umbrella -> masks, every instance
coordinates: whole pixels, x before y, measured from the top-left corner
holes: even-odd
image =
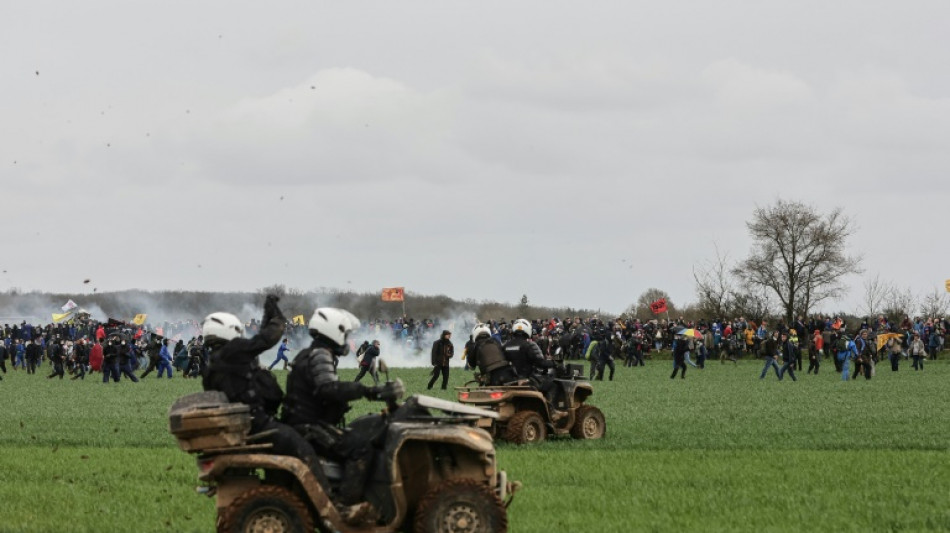
[[[691,337],[699,339],[703,339],[703,335],[700,331],[693,328],[686,329],[682,329],[675,333],[678,335],[682,335],[686,337]]]

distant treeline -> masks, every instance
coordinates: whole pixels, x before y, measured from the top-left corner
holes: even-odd
[[[379,293],[362,293],[329,289],[302,291],[277,285],[250,292],[149,291],[135,289],[115,292],[63,293],[23,292],[13,289],[0,293],[0,319],[21,317],[38,319],[49,323],[52,313],[61,313],[60,307],[70,299],[93,314],[126,320],[140,313],[149,314],[148,322],[199,319],[212,312],[223,311],[233,312],[245,319],[256,318],[250,315],[260,309],[265,294],[274,293],[281,297],[280,306],[288,318],[302,314],[308,321],[316,307],[329,306],[347,309],[363,320],[392,320],[402,317],[404,307],[406,316],[418,319],[432,319],[471,315],[481,320],[524,317],[529,319],[540,318],[595,315],[597,311],[587,309],[538,307],[525,304],[509,304],[490,301],[456,300],[444,295],[422,295],[406,292],[405,302],[383,302]]]

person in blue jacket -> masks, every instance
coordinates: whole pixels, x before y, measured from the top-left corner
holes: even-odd
[[[168,339],[164,339],[162,342],[162,346],[159,352],[160,360],[158,367],[158,379],[162,378],[163,371],[167,370],[167,375],[169,379],[172,378],[172,357],[168,349]]]
[[[268,368],[269,371],[281,361],[283,361],[283,369],[286,370],[289,360],[285,353],[289,350],[288,343],[288,339],[284,338],[278,348],[277,356],[270,366]]]
[[[842,364],[842,381],[848,381],[849,377],[849,366],[850,360],[857,356],[858,352],[855,344],[846,334],[842,333],[841,336],[837,342],[835,348],[837,360]]]

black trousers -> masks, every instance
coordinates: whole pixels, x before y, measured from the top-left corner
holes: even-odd
[[[321,421],[295,426],[295,429],[303,435],[317,453],[332,460],[344,463],[344,473],[340,488],[340,504],[352,505],[364,500],[363,494],[373,461],[376,443],[385,437],[386,421],[381,415],[360,417],[344,430]]]
[[[143,378],[153,371],[157,369],[158,364],[160,361],[160,359],[150,359],[148,365],[145,371],[141,375],[140,377]]]
[[[670,377],[672,379],[676,377],[677,370],[681,369],[681,378],[685,378],[686,366],[685,357],[676,357],[674,360],[674,367],[673,372]]]
[[[615,369],[615,365],[612,357],[608,357],[610,358],[599,360],[597,367],[597,373],[596,380],[603,380],[603,377],[605,366],[609,366],[610,370],[609,375],[609,379],[611,382],[614,376]]]
[[[442,379],[441,389],[446,390],[449,378],[449,374],[450,366],[438,366],[434,366],[432,372],[432,376],[428,384],[427,389],[432,389],[433,386],[441,373]]]
[[[53,363],[53,372],[47,378],[52,378],[58,376],[62,380],[64,376],[64,367],[62,363],[56,362],[58,363]]]
[[[863,374],[866,380],[871,379],[871,368],[869,360],[865,358],[855,359],[855,369],[853,374],[852,379],[854,379],[859,375]]]

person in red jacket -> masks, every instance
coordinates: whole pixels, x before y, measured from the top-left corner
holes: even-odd
[[[89,364],[93,372],[94,371],[101,371],[101,368],[103,360],[103,349],[98,339],[90,350],[89,359]]]
[[[95,336],[98,343],[100,343],[104,341],[106,336],[104,328],[102,324],[100,324],[97,329],[95,333]]]
[[[824,344],[822,334],[820,330],[815,330],[812,341],[809,348],[809,366],[807,372],[809,375],[814,369],[814,372],[817,376],[820,366],[820,359]]]

